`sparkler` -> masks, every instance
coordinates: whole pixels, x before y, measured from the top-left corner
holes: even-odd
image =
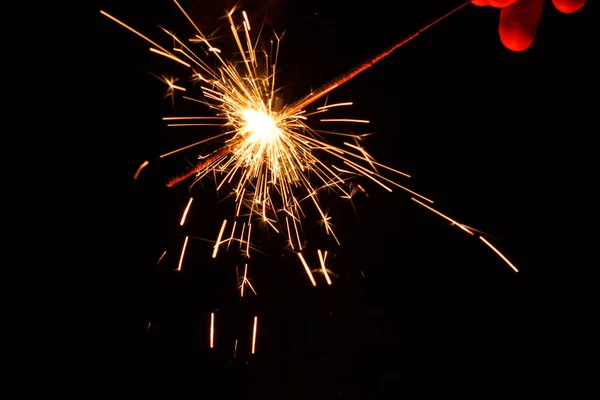
[[[463,4],[401,41],[292,104],[282,105],[277,96],[276,75],[280,38],[276,34],[269,50],[257,50],[259,38],[251,35],[254,31],[245,12],[238,19],[235,7],[226,15],[234,42],[239,53],[239,60],[232,61],[221,54],[221,50],[198,27],[177,1],[173,1],[195,30],[195,35],[187,41],[162,28],[175,46],[168,50],[104,11],[99,11],[105,16],[131,31],[152,45],[150,51],[186,67],[193,78],[200,86],[202,97],[182,96],[187,100],[204,104],[215,113],[210,116],[172,116],[163,118],[172,127],[222,126],[224,132],[160,155],[163,158],[202,144],[212,144],[218,146],[215,150],[199,157],[200,161],[194,168],[172,179],[166,185],[171,187],[195,175],[194,183],[210,175],[217,177],[217,191],[227,186],[235,198],[235,210],[232,229],[228,238],[222,239],[228,222],[224,219],[213,249],[213,259],[217,256],[220,245],[238,241],[246,256],[250,258],[252,226],[255,221],[285,236],[288,247],[297,253],[313,284],[317,285],[301,253],[304,248],[301,227],[306,215],[303,209],[305,203],[311,204],[318,214],[326,233],[339,244],[329,217],[321,205],[319,193],[325,190],[333,191],[343,198],[352,199],[357,187],[364,192],[362,186],[352,184],[351,180],[359,177],[367,178],[390,192],[397,187],[428,203],[434,202],[383,175],[379,170],[409,178],[410,175],[377,162],[360,144],[365,135],[339,134],[349,139],[339,148],[326,139],[330,132],[315,129],[308,123],[334,108],[352,106],[351,102],[323,105],[310,112],[307,108],[339,86],[361,73],[422,33],[467,5],[470,1]],[[319,120],[324,123],[350,122],[366,124],[370,121],[359,119],[328,118]],[[170,93],[187,92],[185,87],[176,85],[173,79],[162,78],[167,85]],[[217,62],[217,67],[213,68],[193,50],[194,46]],[[449,220],[468,233],[473,234],[469,229],[414,198],[412,199]],[[329,284],[324,256],[319,253],[322,270]],[[180,270],[188,238],[186,236],[178,268]],[[147,161],[136,172],[136,178]]]

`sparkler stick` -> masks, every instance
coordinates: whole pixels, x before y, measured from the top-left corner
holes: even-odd
[[[168,187],[172,187],[177,184],[193,176],[198,174],[201,170],[209,166],[217,159],[221,157],[229,152],[229,148],[224,148],[216,152],[213,156],[206,159],[201,163],[200,163],[194,168],[189,171],[175,177],[170,180],[166,185]]]
[[[335,78],[304,98],[289,106],[290,112],[294,113],[303,109],[307,106],[348,81],[360,73],[368,69],[389,55],[397,49],[416,38],[416,37],[430,28],[458,11],[472,2],[468,1],[452,10],[436,20],[422,28],[408,37],[393,45],[384,51],[359,65],[339,77]]]

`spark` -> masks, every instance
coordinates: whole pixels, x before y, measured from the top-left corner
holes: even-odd
[[[349,106],[353,105],[353,102],[345,102],[343,103],[339,103],[323,106],[317,108],[317,110],[326,110],[335,107],[345,106]]]
[[[454,225],[473,236],[475,235],[472,230],[482,233],[482,232],[466,226],[445,215],[429,206],[413,198],[410,199],[426,208],[445,219],[449,221]],[[488,241],[482,236],[478,237],[502,259],[516,272],[518,272],[518,269],[498,250]]]
[[[255,290],[247,277],[247,274],[248,264],[245,264],[244,273],[243,277],[241,279],[241,283],[239,283],[240,293],[240,297],[243,298],[244,292],[244,288],[247,284],[252,291],[255,295],[257,294]],[[240,278],[238,274],[238,283],[240,280]],[[236,268],[236,274],[237,272],[237,266]]]
[[[310,279],[313,286],[316,286],[316,282],[309,267],[308,266],[302,254],[303,253],[297,253],[297,254],[301,261]]]
[[[182,216],[180,223],[180,226],[183,226],[185,222],[186,218],[187,215],[193,200],[193,199],[191,196],[190,198]]]
[[[216,258],[223,233],[224,232],[227,221],[226,218],[223,222],[216,241],[214,247],[212,258]]]
[[[257,333],[257,316],[255,316],[254,319],[253,335],[252,340],[252,354],[255,354],[256,339]]]
[[[438,215],[447,220],[451,222],[452,224],[457,226],[463,230],[471,235],[474,235],[474,233],[468,229],[462,224],[445,215],[431,207],[413,198],[410,199],[412,200],[419,204]]]
[[[165,250],[159,258],[157,262],[157,266],[159,264],[166,254],[168,252]]]
[[[187,67],[191,67],[191,65],[185,62],[173,55],[166,52],[162,51],[152,48],[149,48],[150,51],[163,56],[171,59],[182,64],[183,65]],[[185,88],[177,87],[175,88],[185,91]]]
[[[212,349],[214,346],[214,320],[215,322],[214,316],[214,312],[211,312],[210,331],[210,348]]]
[[[319,258],[321,265],[323,274],[325,277],[328,284],[329,285],[333,284],[332,283],[329,277],[326,266],[325,267],[325,262],[327,255],[327,251],[324,252],[324,254],[322,253],[320,249],[319,248],[318,253]]]
[[[322,119],[319,121],[324,122],[347,122],[362,123],[367,124],[371,121],[366,120],[354,119]]]
[[[149,163],[148,161],[144,161],[138,168],[135,174],[134,175],[134,179],[135,181],[138,177],[142,169],[148,165]]]
[[[238,340],[236,338],[234,346],[234,354],[233,358],[236,359],[237,351]]]
[[[516,272],[520,272],[518,270],[505,256],[483,237],[479,236],[480,239],[490,248],[501,258]]]
[[[181,269],[185,253],[185,252],[189,237],[187,236],[186,235],[182,249],[178,266],[177,271],[181,271]]]
[[[202,145],[213,146],[211,151],[198,157],[200,161],[191,169],[169,180],[166,186],[170,187],[194,176],[194,184],[207,176],[215,176],[218,191],[226,185],[231,194],[235,194],[235,214],[230,238],[225,240],[229,246],[234,237],[237,220],[243,221],[239,242],[240,250],[245,243],[245,257],[250,258],[252,222],[257,221],[279,233],[283,233],[290,248],[297,253],[315,287],[316,283],[301,253],[303,249],[302,222],[307,217],[303,207],[307,202],[315,210],[326,233],[339,244],[329,217],[322,207],[319,192],[335,192],[340,198],[351,199],[357,188],[368,196],[366,189],[351,180],[359,177],[367,178],[391,193],[394,186],[432,204],[432,200],[411,190],[379,172],[378,168],[408,179],[410,175],[379,163],[358,143],[368,134],[343,134],[318,130],[310,125],[313,115],[334,112],[342,106],[352,106],[352,101],[314,107],[317,111],[308,110],[316,101],[371,67],[419,35],[469,4],[467,1],[389,48],[292,103],[283,105],[277,94],[276,75],[281,37],[276,35],[269,49],[258,49],[259,37],[250,37],[251,28],[247,13],[242,12],[242,23],[234,21],[235,7],[226,16],[240,59],[229,60],[198,27],[177,1],[172,0],[196,31],[189,46],[174,34],[163,29],[176,46],[170,51],[104,11],[99,12],[151,44],[150,51],[189,69],[192,80],[198,84],[202,95],[199,99],[187,96],[182,98],[205,105],[214,112],[214,116],[197,116],[165,117],[169,127],[192,128],[203,126],[221,126],[223,132],[162,154],[162,158]],[[478,231],[454,220],[411,196],[417,203],[449,221],[471,235]],[[321,118],[319,122],[368,124],[369,120],[337,117]],[[327,134],[352,137],[357,144],[345,143],[343,148],[330,143]],[[175,85],[176,79],[162,77],[173,97],[176,91],[187,92],[186,87]],[[216,61],[217,67],[210,67],[209,63],[192,50],[190,46],[201,46],[204,53]],[[227,221],[224,219],[211,257],[216,258]],[[324,256],[318,251],[323,273],[330,285]],[[480,238],[516,271],[515,267],[484,238]],[[186,237],[177,271],[180,270],[188,238]],[[148,163],[144,162],[135,174],[134,180]],[[182,223],[192,201],[191,197],[182,219]]]

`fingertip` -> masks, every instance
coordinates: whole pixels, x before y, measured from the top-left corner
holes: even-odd
[[[487,6],[489,3],[489,1],[487,0],[472,0],[471,3],[477,6]]]
[[[508,7],[518,1],[519,0],[488,0],[489,5],[493,7],[500,8]]]
[[[537,28],[540,22],[543,3],[543,0],[521,0],[521,1],[502,9],[500,16],[499,31],[500,39],[504,46],[510,50],[518,52],[523,51],[529,48],[535,39]]]
[[[587,0],[552,0],[554,5],[559,11],[563,13],[568,14],[575,12],[581,9],[585,4]]]
[[[527,50],[532,44],[535,38],[535,35],[530,35],[508,29],[503,29],[501,26],[499,29],[500,39],[503,45],[508,49],[515,52],[519,52]]]

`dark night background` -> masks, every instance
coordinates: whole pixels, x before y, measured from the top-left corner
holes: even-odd
[[[258,296],[246,296],[241,304],[235,290],[235,266],[245,262],[234,252],[211,259],[211,244],[190,239],[182,272],[174,272],[184,234],[214,239],[223,218],[230,216],[231,203],[220,203],[209,180],[193,189],[194,203],[184,230],[177,224],[188,197],[186,185],[167,190],[163,182],[195,160],[195,150],[158,162],[159,154],[217,131],[168,130],[161,120],[163,115],[210,112],[176,99],[174,112],[163,85],[149,73],[185,75],[185,69],[148,52],[149,44],[98,13],[105,10],[161,44],[171,44],[157,24],[186,36],[193,32],[172,1],[105,1],[77,7],[55,5],[36,10],[36,68],[34,100],[45,116],[38,130],[35,157],[34,212],[35,240],[28,241],[28,258],[40,258],[33,281],[40,283],[30,320],[37,326],[33,347],[40,361],[31,367],[48,379],[37,385],[45,392],[85,399],[116,398],[202,398],[207,395],[284,399],[329,398],[545,398],[563,388],[572,392],[592,378],[582,367],[590,352],[584,305],[590,302],[583,271],[598,262],[588,256],[595,237],[584,230],[598,215],[591,209],[597,164],[593,142],[597,64],[592,37],[592,3],[574,15],[562,15],[547,1],[535,44],[523,54],[503,49],[497,36],[498,9],[466,7],[332,93],[329,101],[354,101],[354,106],[345,115],[372,120],[364,132],[375,132],[364,145],[378,161],[410,173],[414,178],[399,181],[435,200],[438,210],[499,238],[493,242],[521,269],[517,275],[479,241],[414,203],[400,189],[390,194],[368,181],[361,182],[371,197],[355,196],[356,217],[347,202],[333,198],[328,203],[343,246],[336,248],[316,234],[307,257],[317,267],[316,249],[324,245],[330,252],[329,268],[339,275],[332,286],[311,286],[297,257],[262,237],[261,245],[267,256],[256,254],[248,263]],[[461,1],[399,2],[281,1],[245,3],[255,28],[266,13],[277,32],[287,31],[281,49],[279,81],[285,101],[295,100],[459,5]],[[224,11],[220,1],[181,1],[207,33],[217,28]],[[260,317],[256,355],[248,355],[253,315]],[[217,319],[215,350],[208,349],[208,325],[213,310]],[[136,182],[131,178],[143,160],[151,160]],[[238,358],[232,361],[234,339],[239,339]],[[168,254],[157,267],[156,262],[165,249]]]

